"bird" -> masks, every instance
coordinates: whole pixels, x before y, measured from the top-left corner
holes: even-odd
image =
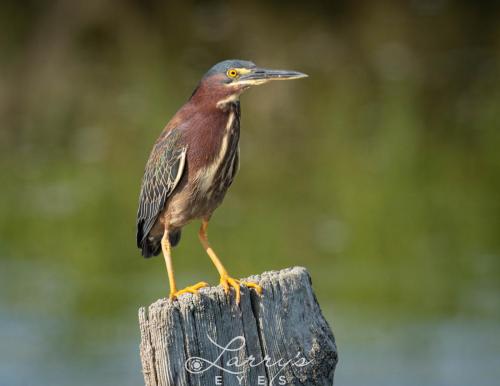
[[[156,256],[162,252],[165,260],[170,288],[169,298],[173,300],[185,293],[197,294],[199,289],[209,285],[205,282],[200,282],[180,290],[177,289],[172,260],[172,249],[180,242],[182,227],[194,220],[202,220],[198,234],[200,242],[220,275],[220,283],[227,295],[234,288],[236,301],[240,302],[240,285],[252,289],[262,295],[262,288],[257,283],[240,281],[231,277],[208,241],[207,231],[210,218],[217,207],[221,204],[239,169],[240,105],[240,95],[250,87],[267,83],[274,80],[288,80],[308,77],[302,72],[261,68],[250,61],[233,59],[217,63],[206,72],[188,100],[176,113],[164,128],[153,147],[145,167],[141,185],[137,215],[137,245],[145,258]]]

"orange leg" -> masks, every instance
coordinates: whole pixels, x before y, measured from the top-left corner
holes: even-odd
[[[189,293],[196,294],[200,288],[207,286],[209,285],[205,282],[200,282],[194,285],[190,286],[178,291],[177,289],[175,280],[171,254],[171,248],[170,243],[168,239],[168,233],[166,229],[161,242],[162,249],[166,264],[170,287],[170,294],[169,296],[172,300],[184,293]]]
[[[262,287],[255,283],[240,281],[230,277],[227,271],[214,251],[210,245],[208,241],[207,231],[208,225],[208,220],[203,220],[199,232],[199,238],[202,245],[218,271],[220,275],[220,283],[223,287],[226,293],[228,293],[231,287],[235,289],[236,295],[236,301],[239,305],[240,299],[240,284],[250,288],[254,288],[259,294],[262,294]]]

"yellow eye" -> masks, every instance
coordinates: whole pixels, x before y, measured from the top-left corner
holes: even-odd
[[[227,72],[227,76],[231,78],[236,78],[238,74],[238,72],[234,69],[229,69]]]

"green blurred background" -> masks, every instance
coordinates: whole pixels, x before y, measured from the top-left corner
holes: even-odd
[[[336,385],[498,385],[500,368],[500,7],[478,2],[442,0],[331,2],[327,5],[310,1],[255,2],[77,1],[3,1],[0,7],[0,320],[0,385],[141,385],[136,309],[168,294],[163,258],[143,260],[135,246],[135,215],[141,176],[150,148],[166,122],[187,99],[204,72],[216,62],[230,58],[249,59],[263,66],[300,70],[311,76],[305,80],[270,84],[251,90],[242,97],[241,170],[225,201],[211,222],[211,240],[232,274],[238,277],[299,264],[309,268],[320,303],[336,335],[341,359],[336,372]],[[186,228],[181,244],[173,253],[180,287],[203,279],[217,284],[217,274],[196,239],[197,223]]]

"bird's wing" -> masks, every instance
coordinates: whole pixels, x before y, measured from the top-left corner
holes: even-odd
[[[154,225],[158,217],[164,208],[167,199],[172,193],[182,176],[185,164],[187,147],[180,144],[180,132],[176,129],[172,129],[160,137],[156,143],[147,162],[142,182],[137,217],[137,245],[140,249],[143,242]]]

